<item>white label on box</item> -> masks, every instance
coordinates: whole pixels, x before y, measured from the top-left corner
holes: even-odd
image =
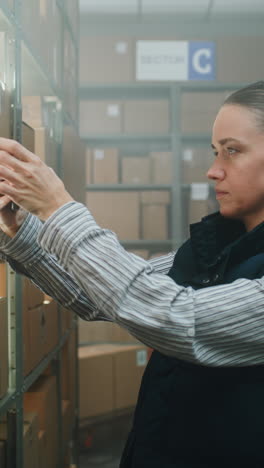
[[[136,358],[137,366],[140,367],[146,366],[147,362],[147,351],[145,350],[141,350],[136,352]]]
[[[104,150],[99,149],[95,149],[94,152],[94,159],[97,160],[103,160],[104,158]]]
[[[207,200],[209,196],[209,184],[207,183],[195,183],[191,184],[191,199],[194,200]]]
[[[183,152],[183,161],[187,162],[191,162],[193,159],[193,150],[191,149],[185,149]]]
[[[117,42],[115,46],[116,53],[122,55],[123,55],[127,54],[128,46],[127,42]]]
[[[111,104],[113,105],[108,105],[107,108],[107,114],[109,117],[113,117],[115,118],[119,116],[120,114],[120,112],[119,105],[115,104]]]

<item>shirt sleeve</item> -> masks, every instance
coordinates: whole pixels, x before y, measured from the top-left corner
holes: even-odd
[[[86,207],[76,202],[70,202],[62,207],[47,220],[39,233],[39,244],[43,250],[56,258],[63,269],[69,273],[96,308],[97,316],[118,323],[144,343],[165,354],[209,366],[243,366],[264,363],[264,329],[263,280],[238,280],[231,284],[218,286],[196,291],[189,287],[185,288],[176,284],[171,278],[155,270],[153,263],[126,252],[119,243],[117,237],[109,230],[100,228]],[[94,318],[95,314],[87,310],[86,316],[87,320]]]

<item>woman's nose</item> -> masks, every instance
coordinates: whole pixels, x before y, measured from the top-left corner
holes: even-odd
[[[214,163],[209,169],[207,172],[207,178],[211,179],[212,180],[223,180],[225,176],[225,172],[223,168],[222,168],[216,163]]]

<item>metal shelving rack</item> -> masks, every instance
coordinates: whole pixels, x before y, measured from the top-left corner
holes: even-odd
[[[91,147],[112,145],[122,148],[139,148],[145,151],[173,151],[173,176],[171,185],[127,185],[123,184],[111,185],[90,185],[85,188],[90,191],[131,190],[170,190],[171,194],[171,239],[166,241],[130,240],[122,241],[123,246],[131,248],[145,248],[149,246],[162,247],[174,249],[178,248],[185,240],[181,221],[183,216],[182,201],[183,192],[190,190],[190,185],[181,183],[181,158],[183,145],[210,146],[211,140],[211,134],[183,134],[181,130],[181,97],[184,92],[221,92],[234,90],[245,85],[245,83],[231,83],[203,82],[195,82],[149,83],[144,82],[109,84],[92,84],[82,85],[79,89],[79,100],[99,100],[116,99],[120,101],[130,99],[168,99],[170,104],[171,126],[170,134],[165,135],[153,134],[130,134],[110,135],[98,134],[82,135],[82,139]]]
[[[59,328],[60,332],[58,344],[33,370],[27,377],[23,376],[22,310],[22,284],[21,277],[15,274],[8,265],[7,270],[8,331],[9,339],[9,387],[6,396],[0,400],[0,420],[6,417],[8,434],[13,436],[7,438],[7,468],[28,468],[23,466],[23,395],[51,363],[58,383],[58,403],[61,399],[60,377],[61,369],[61,350],[72,332],[77,334],[77,324],[74,318],[70,327],[63,335],[61,325],[61,311],[59,315]],[[62,165],[62,128],[65,123],[72,125],[76,130],[78,127],[77,112],[71,114],[69,109],[65,109],[63,105],[65,94],[65,90],[59,78],[56,83],[34,45],[28,40],[22,26],[22,8],[28,8],[19,0],[2,0],[0,8],[0,31],[4,30],[9,33],[10,39],[9,46],[13,48],[13,60],[11,64],[13,68],[12,117],[12,137],[21,142],[21,133],[22,111],[23,75],[28,67],[33,75],[31,79],[44,95],[53,96],[59,105],[56,110],[61,109],[59,128],[57,128],[57,138],[59,145],[56,166],[59,171]],[[67,10],[65,4],[62,0],[56,0],[56,7],[59,12],[61,24],[61,54],[63,58],[64,35],[67,31],[71,39],[77,62],[78,52],[78,38],[79,24],[73,24],[71,16]],[[78,467],[77,440],[77,393],[76,391],[75,414],[75,425],[72,429],[72,466]],[[58,456],[58,468],[64,468],[64,456],[61,439],[59,439]],[[75,0],[68,0],[67,5],[77,9],[79,3]],[[61,412],[61,407],[59,403],[59,429],[61,434],[62,417]],[[60,76],[64,76],[64,64],[62,58]],[[78,76],[76,76],[75,84],[77,93]],[[77,367],[77,348],[75,358]],[[30,15],[30,7],[26,13]],[[78,18],[78,10],[74,18]]]

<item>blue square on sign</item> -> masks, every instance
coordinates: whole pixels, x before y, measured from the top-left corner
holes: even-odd
[[[188,80],[215,80],[215,42],[194,41],[190,41],[189,44],[188,72]]]

